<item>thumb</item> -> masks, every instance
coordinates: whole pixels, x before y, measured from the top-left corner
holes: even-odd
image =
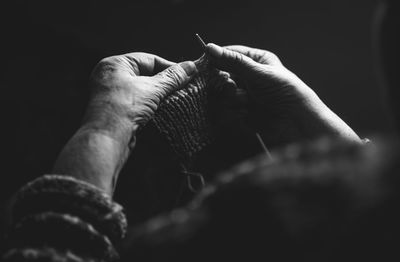
[[[174,90],[179,89],[183,87],[195,76],[198,71],[194,62],[190,61],[185,61],[187,62],[182,62],[169,67],[163,71],[160,72],[153,77],[153,78],[157,79],[159,85],[167,94]]]
[[[253,60],[249,57],[230,49],[224,48],[212,43],[211,43],[206,46],[206,52],[210,57],[212,62],[214,62],[217,67],[221,70],[226,71],[233,73],[238,76],[251,76],[255,74],[258,70],[257,69],[261,66],[257,62]]]

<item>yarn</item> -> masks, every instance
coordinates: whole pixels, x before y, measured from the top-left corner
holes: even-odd
[[[59,175],[45,175],[30,182],[20,189],[16,194],[13,201],[12,219],[13,225],[7,238],[7,246],[5,250],[9,249],[3,257],[4,261],[55,261],[63,262],[98,261],[113,261],[118,259],[119,255],[115,247],[119,244],[125,235],[127,227],[127,221],[121,206],[113,201],[105,192],[86,182],[78,180],[72,177]]]
[[[212,97],[216,97],[221,92],[222,86],[229,80],[229,74],[218,70],[209,65],[207,60],[204,56],[195,62],[199,72],[185,87],[169,95],[160,105],[153,119],[155,125],[159,131],[166,139],[176,155],[179,161],[185,166],[189,165],[198,153],[206,147],[211,144],[214,138],[215,128],[212,119],[214,112],[210,101]]]

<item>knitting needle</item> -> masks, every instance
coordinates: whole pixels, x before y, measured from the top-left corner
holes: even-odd
[[[204,49],[205,49],[207,45],[206,44],[202,38],[201,38],[199,34],[196,33],[195,35],[198,41],[202,47]]]
[[[268,159],[269,160],[273,159],[269,151],[261,137],[259,133],[257,132],[255,133],[257,140],[258,140],[260,145],[264,151]],[[205,49],[207,45],[206,44],[202,38],[201,38],[199,34],[196,33],[195,35],[198,41],[202,47],[204,49]]]
[[[265,144],[260,135],[258,132],[255,132],[257,138],[260,144],[266,155],[268,159],[268,160],[272,160],[272,156]]]

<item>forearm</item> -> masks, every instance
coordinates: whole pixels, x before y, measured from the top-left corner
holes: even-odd
[[[131,122],[128,116],[120,106],[101,103],[96,103],[96,105],[91,104],[88,111],[83,125],[68,142],[60,154],[53,168],[53,173],[57,174],[68,175],[90,183],[102,189],[110,195],[113,193],[118,175],[135,144],[135,135],[137,127]]]
[[[317,95],[310,89],[306,87],[308,89],[306,94],[300,102],[291,104],[285,107],[285,112],[277,115],[278,119],[273,119],[272,123],[277,123],[277,126],[271,126],[271,124],[266,121],[260,124],[260,133],[268,145],[274,147],[279,147],[284,146],[290,143],[300,142],[309,140],[313,140],[324,136],[331,137],[354,143],[360,143],[362,142],[358,135],[337,115],[325,105]],[[272,127],[280,132],[271,132]],[[271,135],[271,133],[276,135]]]
[[[328,108],[323,111],[319,112],[312,116],[309,124],[303,127],[306,133],[311,138],[316,138],[324,136],[328,136],[346,141],[350,143],[361,143],[361,139],[350,126],[345,123],[338,115]]]
[[[324,136],[329,136],[353,143],[361,143],[361,139],[359,137],[352,129],[349,125],[348,125],[335,113],[320,99],[314,91],[309,88],[308,91],[307,99],[304,104],[304,110],[296,110],[296,119],[298,119],[300,128],[306,138],[313,139]]]

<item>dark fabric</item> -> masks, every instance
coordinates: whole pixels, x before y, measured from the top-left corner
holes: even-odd
[[[212,119],[215,114],[215,106],[211,103],[218,95],[222,89],[228,82],[230,75],[213,68],[204,56],[195,62],[200,72],[187,86],[170,94],[160,105],[153,120],[157,128],[164,137],[168,140],[169,144],[175,153],[178,160],[187,168],[199,152],[209,145],[215,137],[215,124]]]
[[[7,241],[8,249],[3,257],[5,261],[18,261],[18,259],[32,261],[115,261],[119,256],[115,248],[126,234],[127,222],[121,206],[113,201],[106,193],[87,183],[67,176],[53,175],[45,175],[29,183],[18,191],[14,199],[12,214],[13,225]]]
[[[246,161],[221,174],[215,183],[206,187],[192,203],[185,208],[153,219],[147,223],[131,231],[125,244],[126,253],[122,254],[123,261],[306,261],[385,261],[398,260],[399,219],[398,204],[400,197],[399,192],[399,156],[398,143],[393,141],[382,144],[376,142],[363,146],[351,145],[338,141],[332,141],[324,139],[307,145],[292,145],[273,155],[273,161],[269,161],[264,155]]]

